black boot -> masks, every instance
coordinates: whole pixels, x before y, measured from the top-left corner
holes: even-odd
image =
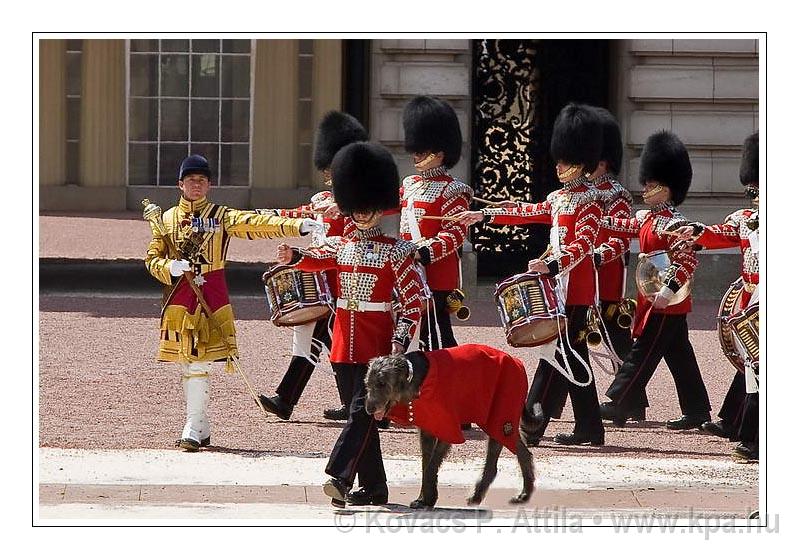
[[[344,421],[348,420],[349,416],[349,408],[343,406],[339,408],[332,408],[324,410],[323,415],[324,418],[329,420]]]
[[[708,421],[703,423],[700,428],[703,431],[711,434],[715,436],[727,439],[730,439],[732,432],[732,428],[729,423],[722,419],[716,422]]]
[[[758,445],[754,442],[741,442],[734,448],[733,455],[735,458],[746,461],[758,461]]]
[[[323,491],[327,496],[331,497],[331,502],[334,507],[345,507],[347,499],[347,497],[351,487],[345,480],[338,478],[331,478],[323,484]]]
[[[627,409],[614,403],[613,401],[600,403],[600,413],[602,419],[612,421],[616,427],[624,427],[629,419],[640,422],[645,420],[645,407],[639,407]]]
[[[554,438],[555,443],[563,445],[577,445],[587,443],[593,446],[600,446],[604,445],[604,433],[594,434],[562,433],[558,433]]]
[[[667,421],[666,424],[666,428],[672,430],[687,430],[695,428],[699,428],[706,422],[710,421],[710,415],[706,413],[705,415],[701,414],[683,415],[679,418]]]
[[[283,420],[289,420],[294,407],[288,404],[278,395],[272,397],[268,397],[264,395],[259,395],[259,399],[261,403],[267,411],[277,416]]]
[[[370,505],[385,505],[388,501],[388,488],[385,483],[369,489],[362,488],[352,491],[347,495],[346,500],[348,504],[357,506]]]

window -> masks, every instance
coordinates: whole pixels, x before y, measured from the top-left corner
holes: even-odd
[[[215,175],[212,179],[214,184],[225,186],[248,186],[250,182],[251,74],[251,39],[132,39],[129,44],[128,171],[130,185],[175,186],[180,161],[190,153],[199,153],[207,158]]]
[[[81,106],[82,56],[83,40],[66,40],[67,72],[66,105],[67,134],[66,139],[66,184],[79,184],[80,130]]]
[[[313,65],[313,40],[300,39],[298,43],[299,58],[298,63],[298,145],[297,171],[298,187],[309,187],[313,185],[312,169],[309,164],[313,157],[313,138],[314,132],[312,95]]]

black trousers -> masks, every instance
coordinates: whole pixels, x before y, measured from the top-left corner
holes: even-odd
[[[295,406],[299,400],[315,368],[309,360],[301,356],[292,356],[290,363],[276,391],[282,400],[291,406]],[[329,321],[333,321],[333,316],[317,320],[312,336],[330,349],[331,343],[329,328]],[[340,382],[339,377],[335,375],[337,388],[341,402],[345,406],[349,406],[349,400],[352,394],[352,388],[349,384],[349,379]],[[309,353],[314,360],[318,359],[320,352],[318,347],[312,346]]]
[[[423,309],[422,318],[420,325],[420,342],[425,350],[433,350],[454,347],[458,345],[454,337],[450,314],[447,310],[446,298],[452,292],[448,291],[434,291],[432,292],[436,317],[436,321],[438,329],[438,336],[435,328],[431,335],[432,344],[430,348],[427,348],[429,335],[428,312]],[[430,311],[431,319],[433,316],[433,310]]]
[[[575,420],[575,433],[590,435],[605,433],[600,414],[598,398],[594,377],[589,385],[581,387],[570,382],[546,361],[540,360],[530,388],[526,407],[531,410],[534,403],[541,403],[545,416],[560,418],[568,394],[572,403]],[[585,337],[586,319],[588,306],[567,306],[565,311],[567,316],[567,334],[571,347],[589,364],[589,355]],[[587,381],[587,372],[568,349],[567,351],[568,361],[576,380]],[[562,354],[557,354],[557,361],[563,367],[564,363]]]
[[[601,301],[600,308],[601,313],[610,341],[612,347],[619,358],[625,361],[632,347],[633,343],[630,328],[623,328],[618,325],[617,320],[617,311],[619,303],[610,301]],[[631,397],[631,406],[637,408],[645,408],[649,406],[649,402],[647,398],[645,388],[642,388],[641,392],[634,397]]]
[[[664,359],[673,377],[681,410],[684,415],[706,415],[710,409],[709,399],[688,334],[688,327],[685,314],[673,315],[652,312],[641,336],[635,341],[629,354],[606,393],[617,406],[624,411],[635,406],[660,361]]]
[[[744,373],[737,371],[733,378],[722,405],[718,414],[719,418],[721,419],[732,428],[731,441],[737,441],[739,428],[741,424],[745,408],[746,394],[745,377]]]
[[[368,489],[387,483],[383,464],[377,424],[373,416],[366,413],[365,406],[366,396],[365,377],[368,368],[367,364],[349,364],[333,363],[333,369],[342,380],[346,377],[351,378],[353,387],[349,418],[334,446],[325,470],[328,475],[345,480],[352,485],[357,474],[361,486]]]
[[[747,393],[744,400],[741,424],[739,426],[737,436],[738,440],[749,443],[758,443],[758,437],[759,426],[758,417],[758,398],[759,394],[757,393]]]

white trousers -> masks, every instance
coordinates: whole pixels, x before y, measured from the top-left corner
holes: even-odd
[[[210,425],[208,417],[208,408],[210,396],[209,381],[209,371],[211,367],[211,362],[191,362],[189,363],[180,363],[181,377],[186,403],[186,413],[187,419],[181,437],[183,439],[191,439],[199,443],[210,436]]]

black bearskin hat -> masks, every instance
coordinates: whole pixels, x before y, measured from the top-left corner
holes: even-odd
[[[353,142],[368,140],[367,132],[358,120],[351,115],[340,111],[330,111],[324,115],[317,128],[315,136],[313,160],[316,168],[321,171],[330,168],[333,158],[341,148]]]
[[[600,160],[607,162],[608,170],[615,175],[620,174],[623,152],[623,147],[620,128],[617,119],[606,108],[597,107],[595,108],[602,127],[603,140]]]
[[[759,179],[759,133],[755,132],[746,139],[743,146],[739,175],[741,184],[745,186],[752,184],[758,185]]]
[[[440,151],[444,153],[443,165],[450,169],[457,164],[461,156],[462,142],[462,136],[459,123],[455,112],[452,106],[444,100],[428,96],[418,96],[411,100],[404,109],[403,122],[406,151],[412,153],[422,153],[428,151],[435,153]]]
[[[593,173],[599,161],[603,143],[603,135],[602,126],[597,113],[586,105],[570,103],[561,110],[554,123],[550,147],[551,155],[556,162],[560,161],[575,165],[584,165],[584,173]]]
[[[400,180],[396,164],[390,152],[380,144],[369,142],[354,142],[339,150],[333,159],[331,166],[334,198],[343,214],[349,215],[356,211],[368,212],[396,209],[400,206],[399,190]]]
[[[692,168],[688,152],[682,141],[672,132],[662,130],[651,135],[647,140],[640,158],[639,181],[642,186],[649,181],[655,181],[670,188],[673,203],[677,206],[684,201],[692,179]]]

